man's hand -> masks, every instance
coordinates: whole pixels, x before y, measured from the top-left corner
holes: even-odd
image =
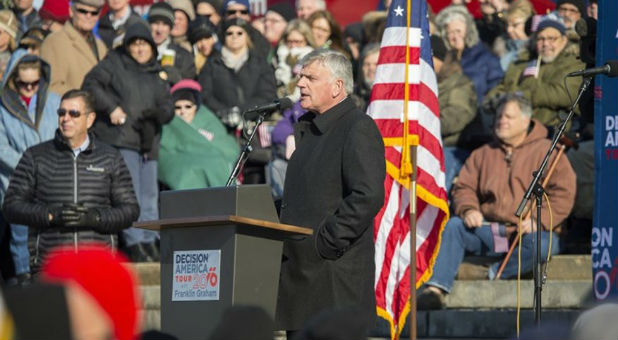
[[[61,207],[54,209],[51,213],[52,217],[50,224],[55,227],[66,228],[80,228],[95,229],[100,224],[100,216],[97,210],[93,208],[87,208],[82,205],[72,204],[66,204]]]
[[[472,228],[481,227],[484,219],[482,213],[479,211],[474,209],[470,209],[465,212],[463,217],[464,223],[467,227]]]
[[[521,226],[521,232],[522,234],[526,234],[534,232],[537,230],[536,223],[537,222],[530,218],[529,219],[523,220]]]
[[[126,114],[120,106],[117,106],[110,114],[110,120],[112,124],[117,125],[121,125],[125,123],[127,115]]]

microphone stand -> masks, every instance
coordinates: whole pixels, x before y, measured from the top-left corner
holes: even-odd
[[[260,125],[262,124],[265,118],[267,111],[262,109],[259,114],[256,124],[242,150],[242,151],[237,160],[235,166],[230,175],[227,181],[225,186],[227,187],[231,186],[236,180],[250,153],[254,149],[251,145],[252,142]],[[244,116],[247,112],[242,115]]]
[[[514,216],[520,217],[523,213],[525,207],[533,194],[536,200],[537,216],[536,249],[534,256],[534,285],[535,289],[534,294],[535,323],[538,328],[541,324],[541,297],[542,285],[545,283],[546,277],[542,277],[541,262],[541,239],[542,225],[541,221],[542,199],[545,192],[540,182],[543,173],[548,163],[549,159],[565,129],[567,124],[573,117],[575,107],[590,84],[593,76],[585,76],[579,90],[577,98],[571,107],[568,115],[561,123],[558,131],[554,135],[550,147],[537,171],[533,172],[534,177],[529,186]]]

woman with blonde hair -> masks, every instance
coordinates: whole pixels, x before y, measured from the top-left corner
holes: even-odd
[[[278,45],[272,62],[275,69],[275,75],[277,82],[277,97],[289,96],[294,101],[298,100],[300,96],[300,92],[296,87],[296,82],[294,79],[298,72],[297,63],[306,55],[315,49],[315,44],[311,30],[307,23],[299,19],[295,19],[289,22]]]
[[[509,65],[516,60],[519,53],[526,48],[529,38],[525,28],[527,20],[535,14],[532,4],[527,0],[517,0],[512,3],[505,15],[508,38],[504,43],[504,47],[503,52],[500,57],[501,68],[506,71]]]
[[[10,10],[0,10],[0,53],[5,54],[11,54],[17,47],[17,43],[16,38],[19,32],[18,21],[14,13]]]

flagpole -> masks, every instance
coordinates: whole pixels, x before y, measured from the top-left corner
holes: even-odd
[[[417,170],[417,145],[410,145],[410,151],[412,166],[412,172],[410,186],[410,237],[410,319],[410,340],[417,340],[417,305],[416,282],[417,263],[416,262],[416,247],[417,207],[416,192]]]

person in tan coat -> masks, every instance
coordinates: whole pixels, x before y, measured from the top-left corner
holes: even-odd
[[[551,143],[546,137],[548,131],[543,124],[532,118],[531,102],[519,93],[508,93],[501,102],[494,126],[495,140],[472,152],[460,172],[458,181],[453,185],[453,215],[445,227],[439,253],[435,262],[433,274],[418,299],[419,308],[428,309],[442,308],[445,294],[450,292],[460,264],[466,254],[495,257],[496,262],[489,267],[489,279],[494,278],[504,254],[508,249],[508,238],[513,232],[518,222],[515,212],[532,178],[532,174],[541,163]],[[570,213],[575,200],[576,176],[567,158],[562,156],[558,161],[555,171],[544,188],[550,201],[553,218],[551,223],[547,202],[543,202],[541,242],[541,259],[545,260],[549,252],[558,253],[560,249],[560,226]],[[522,274],[531,271],[533,267],[532,260],[536,247],[536,215],[534,210],[531,219],[525,219],[521,224],[522,238],[521,242]],[[506,264],[502,277],[511,278],[517,276],[518,266],[517,256],[512,256]],[[550,230],[554,231],[551,250],[549,247]],[[555,154],[549,159],[551,164]]]
[[[41,45],[41,57],[51,65],[51,77],[50,90],[61,95],[70,89],[80,88],[85,76],[107,53],[107,48],[104,43],[92,33],[105,0],[75,0],[70,8],[70,20],[66,22],[62,29],[49,35]]]

